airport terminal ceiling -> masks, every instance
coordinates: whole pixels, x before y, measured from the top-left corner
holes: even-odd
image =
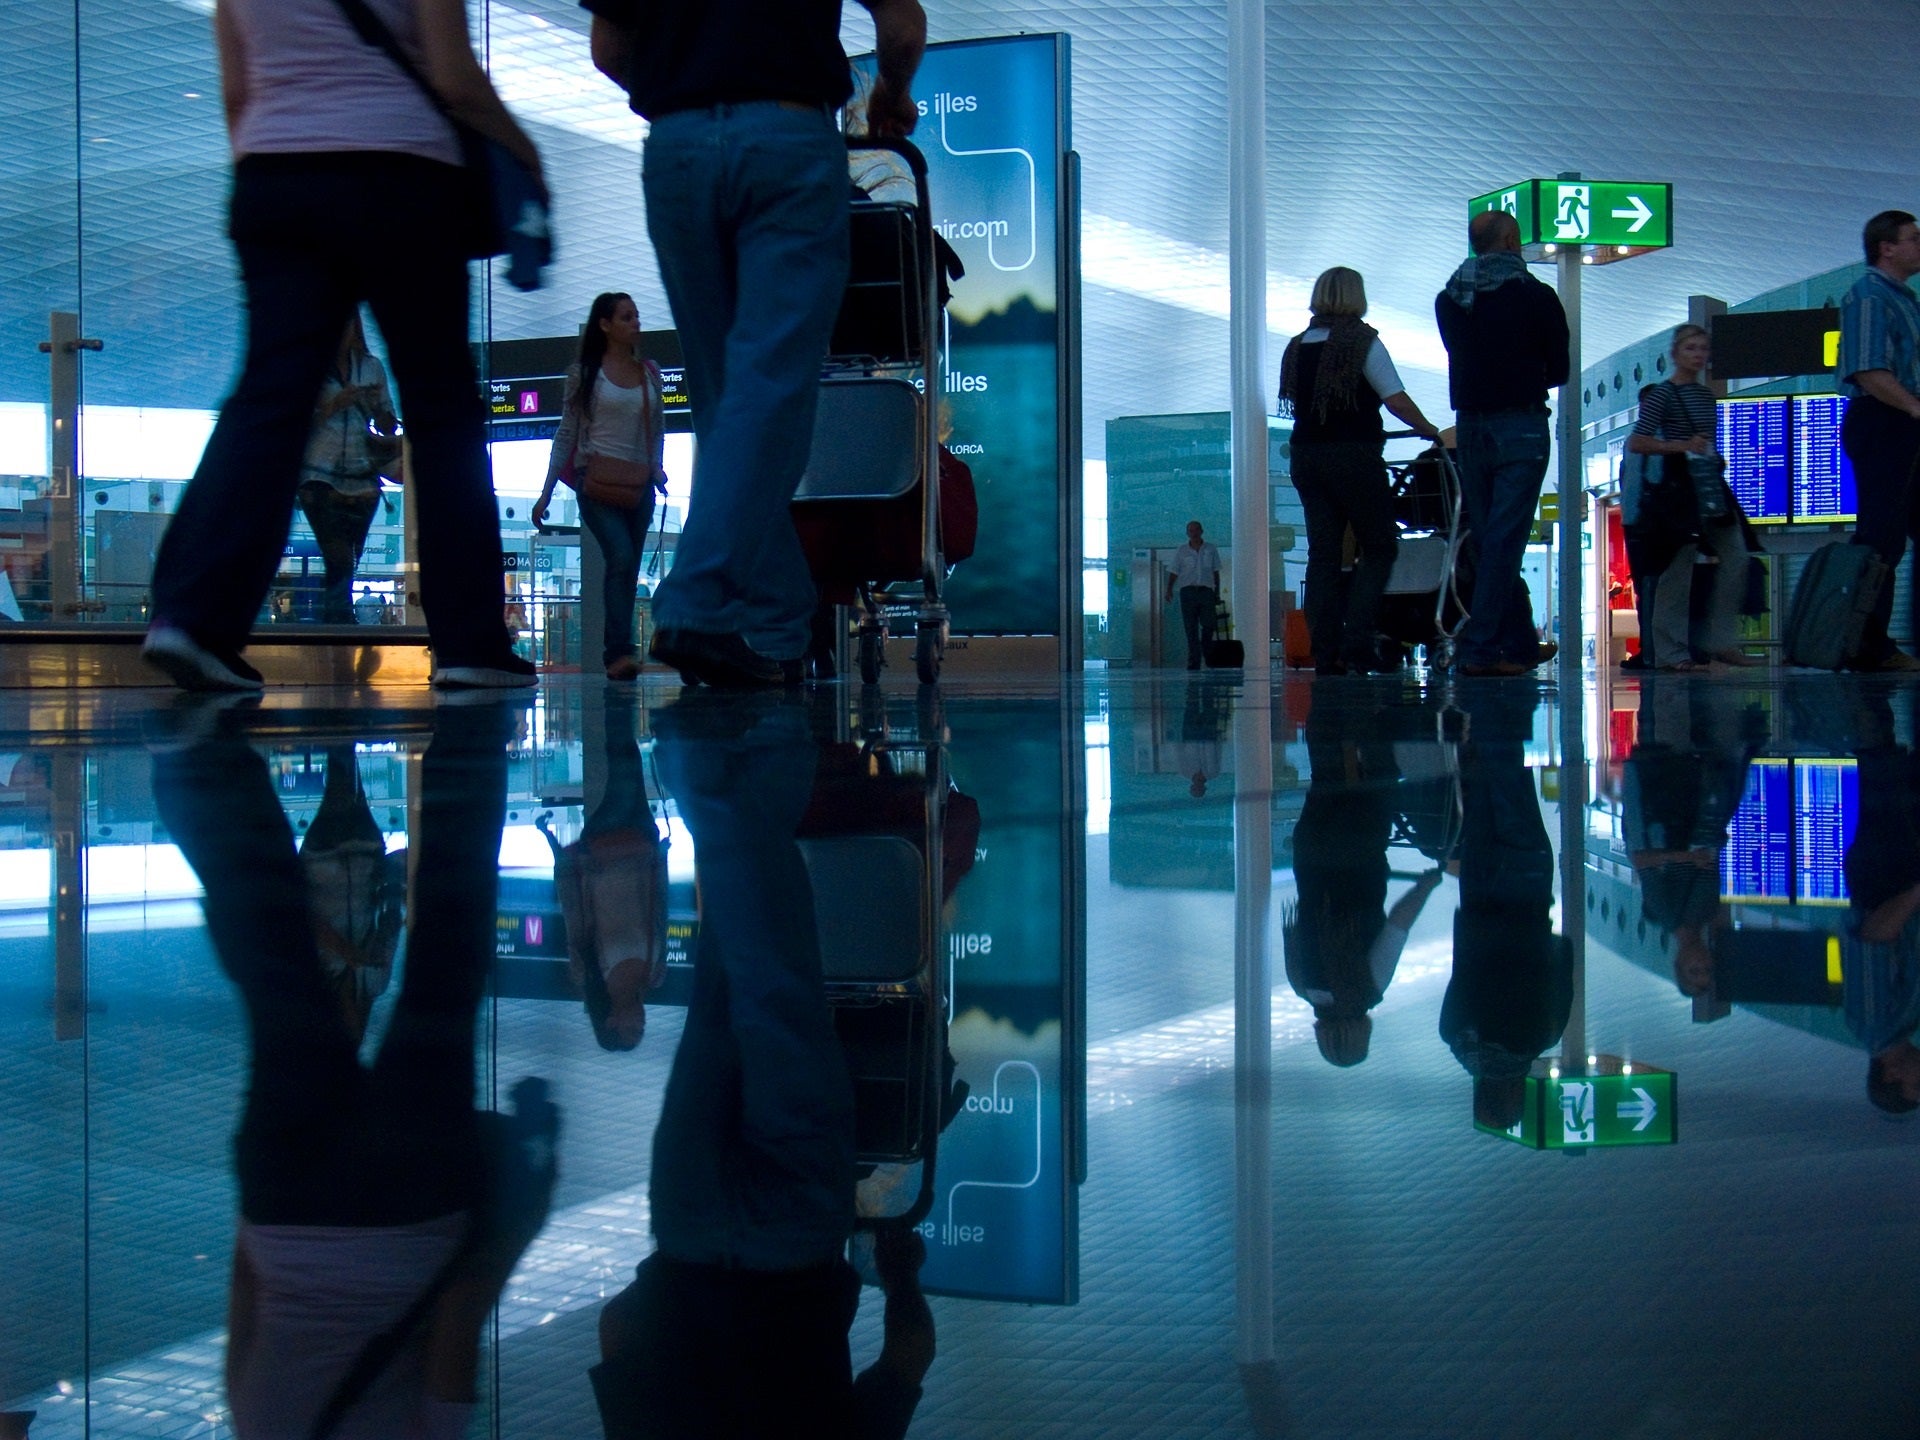
[[[1841,7],[1805,0],[1626,7],[1350,0],[1268,5],[1269,314],[1276,341],[1301,323],[1306,286],[1328,264],[1351,264],[1365,273],[1379,323],[1423,406],[1444,409],[1443,357],[1430,327],[1430,297],[1459,255],[1465,199],[1507,180],[1577,168],[1590,177],[1671,180],[1676,192],[1676,248],[1594,275],[1587,289],[1586,356],[1603,355],[1680,316],[1690,292],[1737,300],[1854,258],[1861,219],[1886,205],[1915,206],[1920,143],[1907,119],[1916,42],[1910,3],[1878,0]],[[89,403],[209,408],[231,378],[238,341],[237,289],[220,225],[226,162],[205,0],[13,0],[0,92],[0,401],[44,401],[44,363],[35,352],[48,309],[82,301],[88,329],[109,345],[86,375]],[[1073,35],[1073,142],[1083,157],[1087,454],[1101,456],[1107,418],[1226,406],[1226,6],[1216,3],[932,3],[927,6],[936,39],[1056,29]],[[567,0],[484,5],[488,58],[504,93],[535,129],[559,181],[560,262],[551,287],[527,298],[497,288],[487,320],[498,338],[565,332],[595,290],[629,288],[650,321],[666,310],[644,231],[636,175],[640,128],[587,68],[584,14]],[[847,5],[848,48],[870,43],[866,16]]]

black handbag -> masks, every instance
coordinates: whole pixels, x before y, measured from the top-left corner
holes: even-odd
[[[471,193],[462,225],[467,237],[466,254],[473,259],[508,256],[507,279],[517,290],[530,291],[542,285],[541,271],[554,260],[550,220],[550,197],[538,175],[496,140],[483,135],[454,116],[441,97],[403,50],[393,33],[363,0],[334,0],[364,42],[381,50],[415,85],[456,132],[463,154],[463,166]]]

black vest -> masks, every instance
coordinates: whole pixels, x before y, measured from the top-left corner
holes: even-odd
[[[1352,401],[1344,405],[1336,403],[1329,407],[1324,419],[1318,417],[1315,391],[1322,358],[1330,342],[1302,343],[1297,347],[1296,392],[1292,438],[1294,444],[1345,443],[1365,443],[1377,446],[1384,444],[1384,427],[1380,413],[1381,398],[1363,375],[1356,384]]]

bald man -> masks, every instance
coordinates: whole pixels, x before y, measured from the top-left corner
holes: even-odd
[[[1457,417],[1458,453],[1467,525],[1478,542],[1470,617],[1460,637],[1456,661],[1466,675],[1519,675],[1532,670],[1544,657],[1520,572],[1551,450],[1547,392],[1567,381],[1572,363],[1566,317],[1555,292],[1528,273],[1515,217],[1500,210],[1475,215],[1468,228],[1472,255],[1459,266],[1436,301],[1437,322],[1449,355],[1450,395]]]

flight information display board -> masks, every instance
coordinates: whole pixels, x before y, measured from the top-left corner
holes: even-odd
[[[1847,400],[1845,396],[1796,396],[1792,401],[1792,518],[1798,521],[1827,522],[1849,522],[1857,519],[1857,495],[1854,471],[1841,443],[1841,433]]]
[[[1721,856],[1721,895],[1735,903],[1789,903],[1793,898],[1794,793],[1791,761],[1783,759],[1756,759],[1749,768],[1744,794],[1733,818]]]
[[[1858,763],[1850,759],[1799,760],[1795,764],[1795,900],[1811,904],[1845,904],[1849,898],[1843,865],[1846,851],[1853,839],[1858,817]]]
[[[1789,518],[1792,494],[1792,468],[1789,444],[1789,401],[1783,397],[1721,401],[1717,407],[1717,449],[1727,459],[1727,481],[1749,520],[1756,524],[1785,524]]]

